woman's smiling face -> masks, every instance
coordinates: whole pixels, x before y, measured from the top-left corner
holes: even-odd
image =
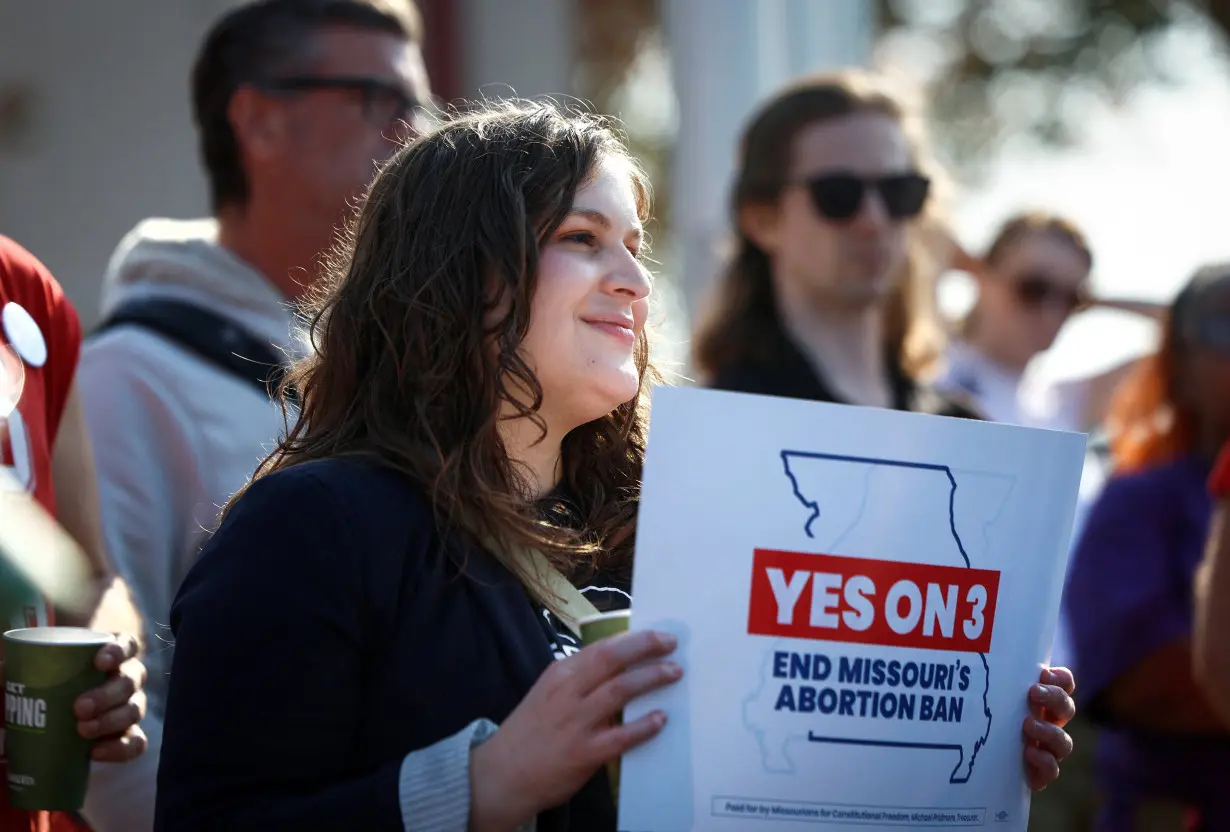
[[[543,390],[542,415],[564,432],[605,415],[636,396],[640,375],[635,359],[636,346],[644,330],[652,284],[651,276],[638,257],[644,236],[630,162],[617,156],[599,159],[591,178],[578,190],[570,212],[560,226],[542,246],[528,332],[520,348]]]

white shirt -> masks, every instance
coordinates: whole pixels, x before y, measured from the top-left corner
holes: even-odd
[[[1083,421],[1087,383],[1083,378],[1061,383],[1046,383],[1029,372],[1015,372],[996,363],[965,342],[953,341],[946,352],[944,369],[935,384],[936,390],[970,397],[982,414],[992,421],[1029,427],[1064,431],[1085,432]],[[1092,454],[1087,454],[1075,511],[1071,541],[1072,550],[1079,540],[1085,517],[1104,484],[1106,473],[1101,462]],[[1061,609],[1050,658],[1050,665],[1069,667],[1074,659],[1066,621]]]
[[[162,718],[170,666],[170,607],[181,582],[217,522],[220,507],[249,480],[261,459],[273,448],[283,428],[282,412],[263,391],[157,334],[139,327],[117,327],[85,342],[77,376],[96,458],[104,533],[116,570],[128,581],[147,626],[148,707],[151,718]],[[112,259],[104,286],[103,316],[129,298],[164,297],[188,301],[233,320],[258,337],[294,355],[293,314],[289,303],[267,279],[218,243],[216,222],[154,219],[142,222],[122,241]]]
[[[944,369],[934,385],[941,392],[955,392],[972,398],[979,409],[991,421],[1048,429],[1082,432],[1087,382],[1081,379],[1059,383],[1045,382],[1032,372],[1018,372],[999,365],[965,342],[954,341],[944,355]]]

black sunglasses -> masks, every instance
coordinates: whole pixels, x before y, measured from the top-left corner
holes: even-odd
[[[869,191],[877,192],[888,215],[895,220],[909,219],[919,215],[925,205],[930,189],[930,179],[918,173],[911,172],[879,177],[862,177],[847,173],[822,174],[805,179],[802,183],[807,189],[817,212],[829,220],[848,221],[858,214]]]
[[[1017,276],[1013,279],[1015,294],[1022,305],[1034,310],[1046,307],[1057,308],[1066,313],[1070,314],[1089,306],[1088,294],[1082,289],[1062,286],[1045,273],[1026,273]]]
[[[381,78],[358,76],[295,76],[271,79],[256,85],[259,89],[273,93],[292,93],[322,90],[341,90],[359,93],[364,117],[372,125],[382,129],[400,119],[415,129],[422,129],[427,126],[429,119],[426,106],[395,83]]]

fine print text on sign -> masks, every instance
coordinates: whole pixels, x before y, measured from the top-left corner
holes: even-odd
[[[632,628],[666,629],[679,636],[683,681],[630,705],[626,719],[663,707],[670,719],[661,736],[623,758],[619,828],[639,831],[941,828],[983,826],[1024,830],[1029,816],[1020,727],[1026,712],[1026,693],[1050,650],[1084,452],[1084,436],[951,419],[695,389],[656,390],[638,531]]]

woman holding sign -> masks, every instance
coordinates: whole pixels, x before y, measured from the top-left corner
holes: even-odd
[[[577,651],[571,630],[588,605],[576,587],[626,588],[631,567],[651,368],[645,323],[652,280],[643,263],[650,186],[604,121],[542,103],[490,105],[454,118],[400,151],[379,176],[311,311],[315,352],[290,376],[302,403],[302,415],[244,493],[237,497],[179,593],[171,621],[176,641],[159,784],[159,830],[220,829],[512,830],[536,823],[538,829],[614,830],[615,810],[604,765],[668,726],[660,711],[623,725],[614,719],[631,699],[680,679],[671,637],[649,631],[620,635]],[[1057,725],[1040,725],[1026,751],[1035,788],[1053,780],[1070,741]],[[1067,671],[1049,672],[1033,695],[1060,723],[1072,714]]]

